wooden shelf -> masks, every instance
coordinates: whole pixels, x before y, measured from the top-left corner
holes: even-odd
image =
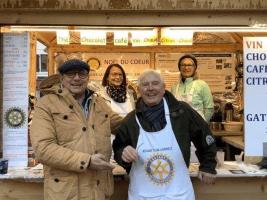
[[[212,130],[213,135],[216,136],[242,136],[243,134],[243,132],[242,131],[232,132],[222,130],[218,131]]]
[[[233,146],[239,149],[244,150],[244,144],[243,137],[241,136],[224,136],[223,135],[222,140],[228,144]]]

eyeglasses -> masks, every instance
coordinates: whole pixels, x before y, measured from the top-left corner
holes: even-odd
[[[121,73],[110,73],[111,76],[116,77],[116,76],[123,77],[123,74]]]
[[[195,67],[195,65],[193,64],[181,64],[180,67]]]
[[[84,71],[70,71],[68,72],[67,72],[63,75],[65,75],[69,78],[74,78],[76,75],[77,73],[79,77],[81,79],[86,79],[88,76],[88,72]]]

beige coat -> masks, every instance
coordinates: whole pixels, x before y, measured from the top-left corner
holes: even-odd
[[[92,154],[97,153],[102,153],[108,162],[111,155],[111,144],[110,140],[111,132],[111,127],[115,127],[120,120],[120,117],[112,112],[103,99],[94,94],[89,107],[89,118],[86,119],[81,107],[68,91],[64,89],[60,89],[60,84],[50,86],[45,91],[46,95],[40,99],[36,105],[30,132],[32,144],[37,158],[44,166],[44,200],[104,200],[109,198],[113,192],[113,176],[111,170],[99,171],[91,170],[87,169],[88,163]]]

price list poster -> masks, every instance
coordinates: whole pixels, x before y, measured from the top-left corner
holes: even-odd
[[[266,108],[267,97],[267,37],[243,37],[244,59],[244,111],[245,133],[245,152],[246,156],[262,156],[267,157],[267,106]]]
[[[198,62],[198,67],[197,71],[199,79],[206,81],[210,88],[213,93],[217,92],[219,93],[226,92],[234,90],[231,85],[234,80],[235,76],[235,70],[234,55],[231,53],[226,53],[220,52],[222,53],[192,53],[196,58]],[[160,71],[164,78],[166,83],[167,89],[170,89],[173,84],[178,80],[178,74],[181,72],[178,72],[178,62],[180,58],[185,53],[156,53],[155,60],[155,65],[156,69]]]
[[[29,33],[23,33],[15,34],[11,33],[5,33],[3,36],[3,135],[3,157],[8,160],[9,167],[14,168],[20,168],[27,167],[28,161],[28,91],[28,81],[29,55]]]

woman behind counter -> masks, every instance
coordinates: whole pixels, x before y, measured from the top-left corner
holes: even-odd
[[[123,69],[121,65],[117,64],[110,64],[107,68],[105,72],[102,80],[102,84],[103,88],[100,91],[100,95],[107,100],[108,104],[109,104],[113,111],[117,113],[123,117],[125,116],[131,111],[135,108],[134,93],[136,92],[127,87],[127,83],[125,71]]]
[[[213,99],[210,88],[206,82],[198,79],[196,74],[197,66],[197,60],[193,55],[187,54],[180,58],[178,62],[178,66],[180,73],[180,77],[178,77],[178,81],[172,86],[171,91],[174,96],[179,100],[187,102],[190,106],[191,105],[208,123],[213,114],[213,110],[214,106]]]
[[[213,101],[213,97],[210,88],[206,82],[197,78],[196,69],[197,71],[197,61],[194,56],[190,54],[186,54],[181,57],[178,62],[178,67],[180,72],[180,76],[178,77],[178,81],[172,86],[171,91],[172,93],[178,100],[186,102],[193,108],[208,122],[209,122],[213,114],[214,105]],[[191,151],[190,162],[198,162],[198,159],[195,153],[196,148],[192,143],[190,150]]]

